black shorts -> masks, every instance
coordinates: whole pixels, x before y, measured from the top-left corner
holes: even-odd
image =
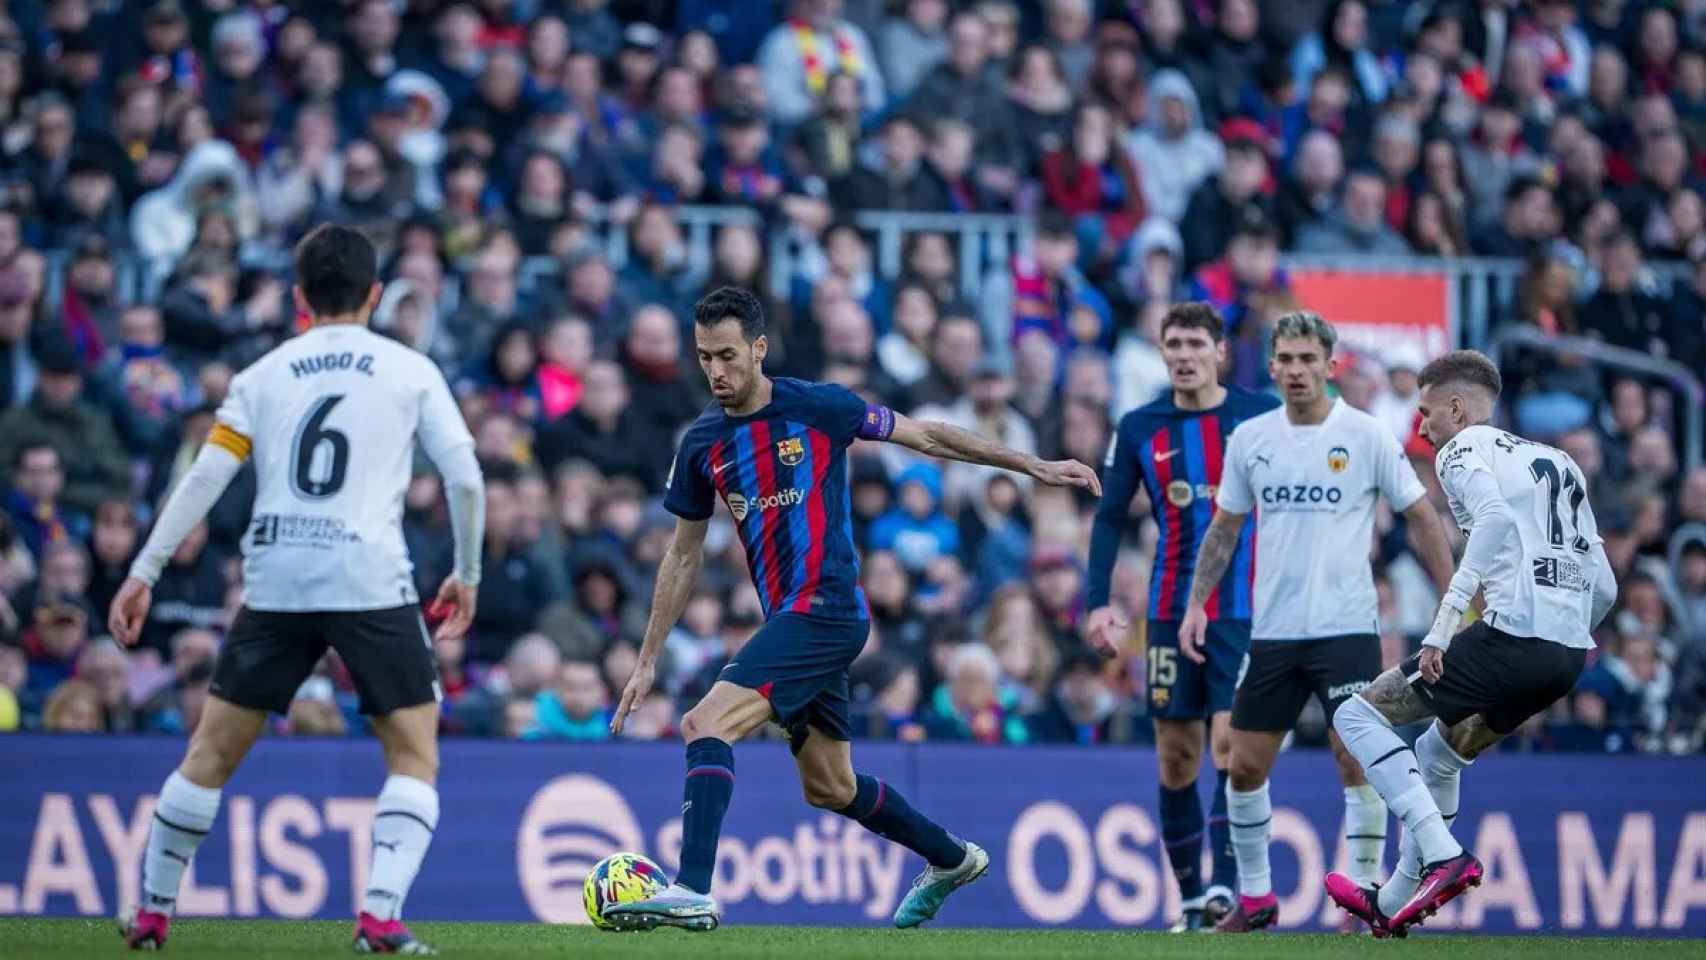
[[[1179,621],[1148,620],[1146,624],[1146,673],[1149,713],[1153,719],[1184,720],[1203,719],[1232,708],[1238,677],[1250,647],[1250,622],[1246,620],[1213,620],[1208,623],[1201,651],[1205,659],[1200,665],[1179,653]]]
[[[809,614],[780,613],[764,624],[738,652],[717,678],[757,691],[770,702],[775,720],[782,727],[795,754],[804,746],[809,725],[835,740],[846,741],[851,737],[848,669],[861,652],[869,636],[869,621],[832,619]]]
[[[411,604],[395,608],[369,611],[273,612],[241,608],[219,653],[209,693],[237,706],[286,714],[297,691],[329,648],[335,649],[351,675],[360,698],[360,713],[380,716],[408,707],[439,701],[441,693],[429,635],[417,605]]]
[[[1323,705],[1329,725],[1338,706],[1368,686],[1381,673],[1380,639],[1374,634],[1353,634],[1344,636],[1297,641],[1259,640],[1252,642],[1246,674],[1239,685],[1233,707],[1232,726],[1237,729],[1262,732],[1291,731],[1309,697],[1314,695]]]
[[[1541,639],[1509,635],[1479,620],[1456,635],[1443,658],[1444,673],[1438,683],[1429,684],[1420,677],[1419,653],[1405,660],[1400,668],[1416,693],[1445,724],[1452,725],[1479,713],[1491,730],[1503,736],[1572,691],[1583,668],[1587,652]]]

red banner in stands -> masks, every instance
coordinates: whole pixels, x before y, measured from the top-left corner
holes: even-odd
[[[1425,359],[1437,356],[1457,346],[1457,329],[1451,306],[1450,279],[1442,273],[1400,272],[1349,272],[1326,269],[1295,269],[1290,272],[1293,290],[1305,307],[1322,315],[1338,329],[1342,343],[1383,358],[1403,342],[1416,347]]]

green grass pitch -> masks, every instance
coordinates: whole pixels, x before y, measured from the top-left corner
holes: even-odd
[[[732,926],[704,935],[666,929],[644,934],[602,933],[589,928],[525,924],[423,923],[413,926],[417,934],[450,957],[667,958],[774,958],[778,960],[854,960],[916,958],[923,960],[1032,960],[1036,958],[1102,958],[1311,960],[1367,956],[1449,957],[1453,960],[1701,957],[1701,942],[1532,936],[1503,938],[1418,935],[1406,941],[1376,943],[1368,939],[1320,935],[1178,936],[1153,932],[1101,932],[1062,930],[923,929],[912,931],[860,928]],[[188,920],[174,924],[167,956],[255,959],[333,957],[349,950],[351,925],[335,922]],[[29,919],[0,919],[0,955],[13,960],[124,955],[112,921]]]

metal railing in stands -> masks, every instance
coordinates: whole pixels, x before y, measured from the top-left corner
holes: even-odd
[[[1508,354],[1517,348],[1534,350],[1554,355],[1567,354],[1586,356],[1600,366],[1630,372],[1642,377],[1663,381],[1683,396],[1684,402],[1680,405],[1685,421],[1683,443],[1685,468],[1692,469],[1702,463],[1702,417],[1706,415],[1706,390],[1693,372],[1683,364],[1658,359],[1635,350],[1609,345],[1594,338],[1548,335],[1536,328],[1510,326],[1496,333],[1487,349],[1501,368],[1505,367]]]

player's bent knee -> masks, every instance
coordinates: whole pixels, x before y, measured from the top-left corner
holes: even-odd
[[[805,780],[802,784],[804,796],[807,803],[816,808],[834,811],[842,810],[852,803],[856,794],[856,782],[850,778],[835,777],[831,778]]]

